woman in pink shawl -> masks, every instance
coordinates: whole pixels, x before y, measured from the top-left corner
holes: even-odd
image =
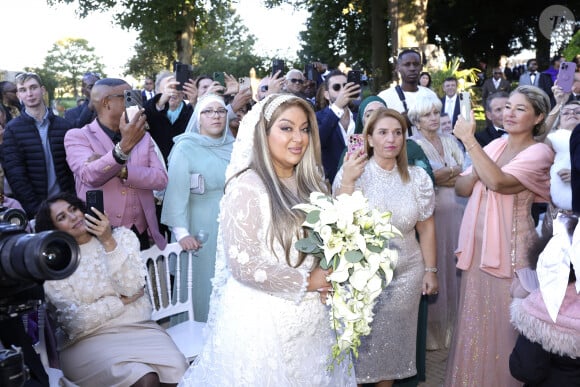
[[[534,201],[549,202],[549,170],[554,158],[554,152],[546,145],[533,139],[544,130],[544,123],[550,108],[549,98],[542,90],[533,86],[520,86],[511,93],[503,113],[504,128],[510,136],[497,139],[482,149],[474,137],[476,124],[472,113],[470,121],[459,119],[453,132],[464,144],[472,159],[472,165],[456,181],[456,194],[470,197],[462,221],[456,253],[458,260],[457,267],[463,270],[458,318],[448,361],[446,383],[450,386],[516,386],[522,385],[509,374],[509,357],[518,335],[510,323],[509,307],[511,302],[510,287],[515,271],[528,265],[527,249],[537,237],[531,215],[531,206]]]

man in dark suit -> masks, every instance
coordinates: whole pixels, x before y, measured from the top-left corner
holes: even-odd
[[[555,106],[555,101],[553,93],[551,89],[553,85],[550,75],[544,73],[540,73],[538,70],[537,60],[534,58],[527,61],[527,67],[528,71],[521,75],[519,79],[519,85],[532,85],[538,87],[544,91],[549,96],[552,108]]]
[[[484,129],[475,134],[476,139],[483,148],[492,141],[502,136],[507,133],[503,129],[503,111],[509,96],[507,92],[499,92],[490,95],[487,100],[487,104],[485,106],[485,110],[486,118],[492,123]]]
[[[445,94],[441,99],[442,105],[442,111],[448,114],[451,118],[453,128],[460,113],[460,102],[457,93],[458,80],[454,77],[450,77],[445,79],[442,86]]]
[[[503,73],[499,67],[493,68],[492,78],[487,79],[483,84],[481,89],[482,93],[482,104],[485,108],[487,99],[490,95],[499,92],[509,92],[511,87],[510,82],[504,78]]]
[[[332,185],[332,183],[337,172],[340,158],[343,153],[347,143],[348,135],[354,133],[355,125],[355,117],[348,105],[360,95],[360,86],[354,83],[347,83],[347,76],[339,70],[334,70],[327,75],[324,82],[324,97],[329,105],[323,109],[316,112],[316,116],[319,128],[319,132],[321,147],[322,161],[326,177]]]
[[[83,75],[81,87],[81,94],[86,98],[84,102],[78,106],[65,111],[64,118],[75,128],[79,128],[91,122],[96,117],[95,113],[90,105],[90,96],[93,86],[100,78],[99,74],[92,72],[88,72]]]
[[[144,87],[144,88],[141,92],[143,104],[150,99],[154,97],[156,93],[154,89],[155,83],[154,79],[153,78],[149,76],[145,78]]]

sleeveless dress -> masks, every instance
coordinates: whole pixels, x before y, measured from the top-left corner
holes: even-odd
[[[421,167],[409,167],[410,183],[402,183],[397,167],[390,171],[384,170],[371,157],[361,177],[355,183],[356,189],[361,190],[372,208],[382,211],[392,211],[392,222],[404,236],[391,242],[399,249],[399,259],[393,275],[393,280],[382,292],[374,309],[375,314],[371,327],[370,335],[362,337],[358,357],[355,362],[355,371],[358,383],[374,383],[382,380],[403,379],[416,374],[416,352],[417,324],[422,282],[424,271],[424,262],[415,231],[416,222],[428,219],[432,215],[434,207],[433,184],[427,173]],[[338,187],[342,179],[342,168],[335,179],[334,187]]]
[[[332,370],[328,369],[335,334],[330,327],[328,308],[321,303],[318,292],[306,292],[307,278],[313,261],[307,260],[297,268],[291,267],[286,262],[282,246],[275,242],[272,252],[267,232],[272,220],[269,197],[262,181],[256,173],[250,170],[229,182],[222,202],[214,289],[212,294],[206,341],[202,352],[185,374],[179,386],[355,386],[354,372],[348,368],[352,365],[348,358]],[[295,179],[291,178],[282,182],[291,189],[296,189]],[[291,261],[296,262],[298,255],[296,250],[292,249]]]
[[[434,214],[434,218],[436,231],[438,280],[439,287],[438,294],[429,296],[427,332],[427,350],[435,350],[449,347],[455,322],[459,300],[460,272],[456,267],[456,260],[454,252],[457,246],[458,236],[465,205],[462,198],[456,196],[454,187],[436,186],[435,191],[436,198]],[[465,158],[455,138],[449,135],[440,135],[444,153],[443,158],[427,139],[422,137],[414,140],[422,147],[434,171],[447,167],[462,166]]]

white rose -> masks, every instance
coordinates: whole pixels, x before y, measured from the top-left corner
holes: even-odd
[[[262,283],[266,281],[267,280],[267,276],[266,272],[262,269],[258,269],[254,274],[254,280],[259,283]]]

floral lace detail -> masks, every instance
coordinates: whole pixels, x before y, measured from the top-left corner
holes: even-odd
[[[145,283],[145,269],[140,257],[138,240],[133,232],[123,227],[113,230],[113,236],[117,242],[116,250],[106,253],[101,243],[95,238],[80,246],[80,264],[76,271],[68,278],[56,281],[45,281],[44,288],[48,302],[56,309],[61,345],[67,345],[105,325],[109,326],[119,322],[133,322],[150,320],[151,306],[146,296],[128,305],[123,305],[120,296],[132,296],[142,289]]]
[[[253,172],[249,171],[239,177],[234,189],[227,190],[222,207],[221,222],[223,234],[224,245],[229,246],[225,252],[228,266],[234,278],[244,284],[264,291],[277,296],[299,302],[306,287],[306,279],[312,263],[312,259],[305,261],[298,269],[288,266],[281,246],[275,242],[275,257],[269,248],[268,224],[271,217],[268,197],[264,186],[259,177]],[[292,262],[296,262],[298,255],[298,251],[292,250],[290,258]]]

